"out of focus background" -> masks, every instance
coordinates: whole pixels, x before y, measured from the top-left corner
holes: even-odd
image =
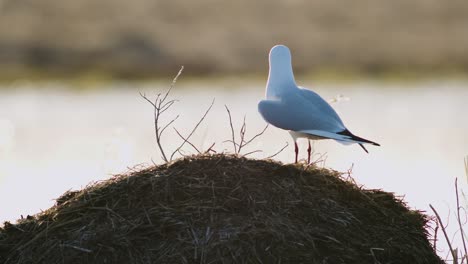
[[[468,153],[468,2],[460,0],[360,1],[347,2],[332,0],[251,1],[177,0],[165,1],[133,0],[70,1],[48,0],[0,0],[0,221],[13,221],[22,215],[35,214],[53,205],[56,198],[69,189],[79,189],[90,182],[109,178],[113,174],[126,172],[129,167],[162,162],[154,140],[152,107],[140,97],[140,92],[151,98],[166,90],[181,66],[185,68],[170,96],[178,101],[161,119],[167,122],[180,115],[163,135],[163,143],[170,153],[181,141],[171,126],[187,136],[214,98],[215,104],[191,140],[199,149],[207,149],[213,144],[216,152],[232,152],[229,121],[224,105],[231,109],[234,126],[239,129],[245,115],[248,137],[258,133],[266,125],[255,108],[263,96],[268,72],[268,52],[271,47],[280,43],[290,46],[297,83],[312,89],[328,100],[339,99],[332,104],[353,134],[381,143],[382,147],[369,147],[370,154],[366,154],[357,146],[343,146],[331,140],[316,142],[314,146],[316,164],[344,172],[352,169],[355,180],[368,188],[380,188],[403,196],[410,207],[427,211],[432,203],[450,223],[454,223],[454,181],[457,176],[462,193],[467,191],[463,159]],[[269,126],[265,133],[250,145],[245,152],[256,151],[250,157],[264,158],[274,154],[288,142],[289,146],[273,158],[288,163],[294,160],[293,143],[287,132]],[[306,142],[301,142],[301,158],[305,158]],[[188,146],[178,156],[196,152]],[[450,224],[450,233],[457,234],[456,224]]]
[[[340,1],[307,1],[303,0],[281,1],[225,1],[204,0],[194,1],[182,0],[166,1],[134,0],[69,1],[47,0],[1,0],[0,5],[0,77],[22,77],[26,74],[42,74],[48,77],[99,73],[121,78],[162,77],[173,73],[181,64],[186,65],[188,74],[210,74],[265,73],[265,52],[275,43],[286,43],[295,51],[295,69],[302,72],[315,71],[327,69],[357,71],[372,74],[377,74],[391,70],[401,72],[414,71],[431,73],[435,71],[467,73],[468,65],[468,2],[461,0],[411,0],[382,1],[360,0],[351,4]]]

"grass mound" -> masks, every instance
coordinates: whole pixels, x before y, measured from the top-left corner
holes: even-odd
[[[378,190],[365,190],[341,178],[338,173],[329,170],[295,165],[283,165],[277,162],[256,160],[222,155],[189,157],[164,165],[133,172],[94,184],[80,191],[67,192],[58,199],[55,206],[35,216],[29,216],[14,224],[6,223],[0,231],[0,263],[7,263],[367,263],[442,263],[430,246],[425,228],[427,221],[425,216],[416,211],[409,210],[404,203],[392,194]]]

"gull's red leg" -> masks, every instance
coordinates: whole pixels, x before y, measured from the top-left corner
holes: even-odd
[[[310,164],[311,154],[311,144],[309,139],[308,142],[308,150],[307,148],[308,156],[308,164]]]
[[[295,163],[299,162],[298,161],[298,154],[299,150],[297,142],[295,140]]]

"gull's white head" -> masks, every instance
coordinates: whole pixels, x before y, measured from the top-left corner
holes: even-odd
[[[267,98],[278,98],[284,93],[291,89],[297,88],[294,78],[291,61],[291,54],[289,48],[283,45],[276,45],[270,50],[269,59],[269,75],[267,85],[267,89],[266,94]]]
[[[270,50],[269,59],[270,63],[270,67],[273,65],[283,66],[286,67],[291,65],[291,55],[290,51],[288,47],[283,45],[276,45]]]

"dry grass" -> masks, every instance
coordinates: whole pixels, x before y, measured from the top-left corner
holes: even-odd
[[[58,198],[55,206],[35,216],[29,216],[15,224],[6,223],[0,231],[0,262],[5,263],[426,263],[442,263],[433,250],[427,238],[427,217],[417,211],[409,210],[403,202],[392,194],[379,190],[366,190],[342,178],[338,172],[302,165],[283,165],[277,162],[250,159],[224,155],[200,155],[185,158],[160,166],[135,171],[93,184],[82,190],[69,192]]]

